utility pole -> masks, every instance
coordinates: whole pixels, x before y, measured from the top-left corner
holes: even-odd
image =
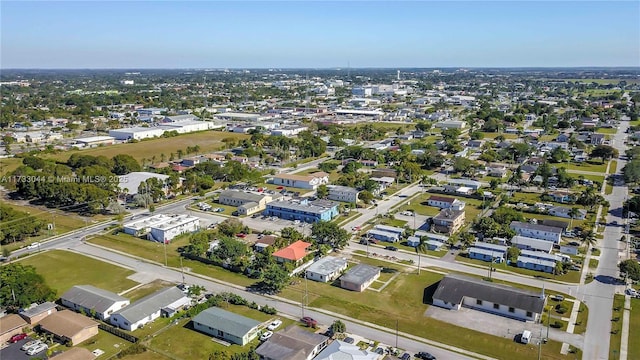
[[[182,261],[182,256],[180,256],[180,263],[182,278],[182,283],[184,286],[185,282],[184,270],[183,266]],[[165,248],[165,255],[166,253],[166,246]]]
[[[166,246],[167,240],[165,239],[163,239],[164,253],[165,263],[165,267],[167,267],[167,255]]]
[[[399,329],[398,331],[399,322],[398,319],[396,319],[396,336],[395,347],[397,350],[398,346]]]

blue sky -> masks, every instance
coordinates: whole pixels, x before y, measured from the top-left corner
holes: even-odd
[[[294,68],[375,67],[465,67],[640,66],[640,1],[579,1],[566,2],[544,1],[451,2],[429,1],[392,2],[388,1],[257,1],[138,1],[134,2],[118,1],[2,1],[0,5],[0,67],[5,68]]]

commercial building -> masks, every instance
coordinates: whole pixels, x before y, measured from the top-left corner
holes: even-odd
[[[74,139],[74,143],[82,145],[88,147],[102,145],[110,145],[114,144],[116,139],[114,137],[110,136],[95,136],[91,137],[79,138]]]
[[[273,177],[273,184],[278,186],[282,186],[298,188],[305,189],[311,189],[315,190],[318,186],[329,183],[328,173],[323,172],[317,172],[307,175],[283,174],[278,174]]]
[[[291,325],[281,331],[275,332],[272,337],[263,343],[256,349],[256,353],[259,355],[261,360],[311,360],[325,348],[331,339],[326,336],[306,331],[295,325]]]
[[[75,346],[98,334],[98,322],[78,313],[68,310],[64,310],[53,314],[42,320],[39,325],[41,330],[46,333],[52,334],[55,338],[63,343],[70,343]]]
[[[260,322],[222,309],[217,307],[211,307],[201,312],[193,318],[193,325],[194,329],[217,338],[219,338],[237,345],[243,346],[255,339],[258,334]]]
[[[264,213],[268,216],[276,216],[276,217],[288,220],[298,220],[309,223],[324,221],[329,221],[339,214],[338,209],[338,204],[331,201],[321,200],[313,201],[303,200],[301,201],[274,201],[267,204],[267,207]]]
[[[328,199],[342,202],[355,203],[357,202],[358,198],[359,191],[354,188],[345,186],[331,185],[327,186],[329,192],[328,195]]]
[[[349,271],[340,277],[340,286],[345,289],[360,292],[364,291],[368,286],[380,276],[381,268],[363,264],[359,264],[350,269]]]
[[[171,177],[168,175],[160,174],[148,172],[132,172],[130,173],[119,177],[119,182],[118,186],[123,193],[127,195],[128,199],[132,199],[134,195],[137,195],[141,184],[145,183],[148,179],[155,178],[163,184],[163,191],[168,194],[168,187],[166,184],[167,180]]]
[[[170,315],[179,309],[191,303],[191,299],[184,294],[181,290],[176,287],[170,287],[158,291],[141,299],[126,307],[113,313],[108,321],[113,325],[129,331],[133,331],[148,323],[152,322],[163,314]]]
[[[61,304],[76,311],[82,311],[86,314],[91,314],[104,321],[108,319],[112,313],[125,307],[130,304],[129,300],[112,292],[97,288],[90,285],[76,285],[62,295],[61,300]]]
[[[159,137],[163,135],[165,131],[163,128],[157,127],[131,127],[129,128],[125,128],[109,130],[109,136],[114,138],[118,140],[140,140],[150,138]]]
[[[306,269],[306,278],[316,281],[323,282],[330,282],[337,278],[347,268],[348,264],[346,259],[329,256],[327,256],[315,262]]]
[[[547,300],[543,295],[503,285],[497,284],[466,276],[449,274],[445,276],[440,282],[433,296],[433,304],[447,309],[458,310],[463,306],[519,320],[535,322],[539,320]]]
[[[459,230],[464,224],[465,220],[465,214],[464,210],[442,209],[439,214],[433,217],[433,229],[438,232],[452,234]]]
[[[166,242],[171,241],[176,236],[187,233],[197,231],[200,227],[199,223],[200,219],[196,217],[185,214],[177,215],[172,215],[158,214],[153,216],[137,220],[124,224],[123,231],[128,234],[139,237],[145,235],[150,240],[161,242]]]
[[[267,204],[273,200],[272,196],[268,194],[249,192],[229,189],[224,191],[219,195],[218,202],[225,205],[236,206],[240,215],[249,215],[264,210]]]
[[[527,237],[551,241],[555,244],[559,244],[561,237],[562,232],[562,228],[554,227],[550,226],[527,223],[526,222],[512,221],[509,227],[513,230],[519,235]]]

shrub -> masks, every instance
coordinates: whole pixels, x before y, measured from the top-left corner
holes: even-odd
[[[566,307],[561,304],[558,304],[556,307],[556,312],[560,314],[563,314],[567,312],[569,310]]]
[[[550,325],[551,327],[556,328],[561,328],[563,324],[562,323],[562,322],[555,320],[557,321],[555,321],[551,324]]]
[[[260,308],[261,313],[262,312],[271,315],[275,315],[277,312],[278,311],[274,308],[267,305],[265,305]]]
[[[142,353],[146,351],[147,350],[145,346],[139,343],[135,343],[118,353],[117,358],[123,358],[129,355],[133,355]]]

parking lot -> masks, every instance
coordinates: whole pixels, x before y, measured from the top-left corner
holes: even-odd
[[[296,223],[293,221],[270,217],[264,218],[261,216],[255,217],[257,218],[249,217],[243,218],[241,221],[247,226],[252,229],[259,231],[272,231],[274,232],[279,231],[286,227],[293,227],[303,234],[307,235],[311,234],[311,224],[305,223],[304,222]]]
[[[21,350],[22,345],[34,339],[28,337],[13,344],[8,344],[8,346],[0,350],[0,359],[15,360],[45,359],[48,359],[46,355],[46,350],[38,354],[30,356],[26,354],[26,352]]]

